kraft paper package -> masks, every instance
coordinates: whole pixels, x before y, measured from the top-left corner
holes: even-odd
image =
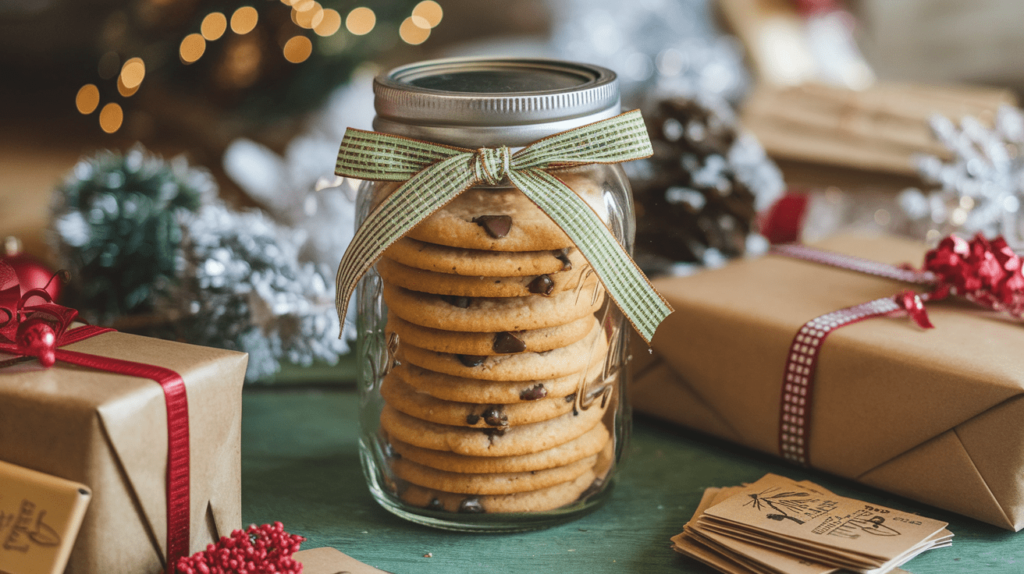
[[[816,468],[1014,531],[1024,528],[1024,333],[1024,325],[962,301],[949,299],[925,305],[934,329],[923,330],[906,317],[873,318],[834,330],[821,347],[810,409],[809,461]],[[807,321],[834,311],[896,294],[913,286],[892,280],[776,255],[765,255],[687,277],[655,279],[654,284],[676,310],[659,329],[652,343],[653,354],[634,339],[631,396],[635,410],[773,454],[778,454],[781,392],[788,353],[795,334]],[[922,266],[926,245],[887,236],[842,235],[824,241],[815,247],[894,265]]]
[[[35,359],[0,368],[0,460],[89,486],[93,494],[67,566],[66,574],[107,574],[111,573],[156,574],[163,572],[167,539],[167,411],[162,389],[155,381],[60,363],[46,369]],[[190,444],[190,555],[241,526],[240,453],[241,391],[247,360],[247,354],[111,332],[63,347],[68,350],[168,368],[183,376],[188,400]],[[11,357],[0,353],[0,362]]]

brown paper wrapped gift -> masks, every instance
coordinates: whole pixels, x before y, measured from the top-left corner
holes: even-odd
[[[820,352],[810,418],[810,463],[816,468],[1012,530],[1024,527],[1024,325],[997,317],[968,303],[949,300],[926,305],[934,329],[922,330],[907,318],[875,318],[838,329],[826,340]],[[637,410],[773,454],[778,453],[780,395],[789,347],[797,331],[809,320],[840,309],[898,293],[909,285],[886,279],[769,254],[684,278],[664,278],[653,283],[677,311],[659,328],[653,340],[653,355],[638,346],[633,349],[632,401]],[[892,264],[908,263],[920,268],[926,246],[896,238],[846,235],[821,242],[820,248]]]
[[[88,485],[94,493],[66,570],[67,574],[155,574],[162,572],[167,540],[166,529],[167,414],[163,391],[154,381],[63,364],[44,369],[34,360],[0,369],[0,460]],[[190,552],[202,551],[207,544],[241,526],[240,463],[241,388],[247,361],[245,354],[112,332],[63,347],[68,350],[166,367],[183,377],[189,402],[191,535]]]

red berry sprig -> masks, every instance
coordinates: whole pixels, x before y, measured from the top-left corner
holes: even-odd
[[[276,521],[273,525],[249,526],[245,531],[234,530],[229,537],[222,537],[218,543],[208,545],[205,551],[196,553],[190,557],[181,557],[175,566],[175,573],[180,574],[301,574],[303,566],[291,557],[306,539],[298,535],[292,535],[284,531],[282,523]]]

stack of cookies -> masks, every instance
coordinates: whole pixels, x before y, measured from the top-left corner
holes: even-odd
[[[604,292],[587,263],[565,234],[518,189],[469,189],[392,246],[377,265],[388,310],[386,337],[398,340],[397,364],[383,379],[380,391],[385,403],[381,417],[382,430],[391,446],[390,470],[398,481],[400,496],[411,505],[454,512],[529,512],[550,510],[573,502],[604,477],[612,463],[613,440],[604,420],[606,401],[579,395],[580,389],[609,391],[603,375],[608,349],[608,336],[597,316],[604,306]],[[581,195],[601,213],[600,192],[595,189]]]

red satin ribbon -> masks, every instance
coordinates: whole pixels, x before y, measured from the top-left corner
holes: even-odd
[[[29,291],[22,296],[12,269],[0,261],[0,351],[23,357],[41,356],[39,349],[29,344],[24,330],[19,328],[36,321],[42,321],[53,332],[44,330],[47,337],[53,336],[48,343],[55,360],[108,372],[154,380],[162,387],[166,403],[168,432],[167,499],[167,567],[170,572],[180,557],[189,555],[190,535],[190,471],[189,424],[187,395],[183,379],[177,372],[161,367],[82,353],[59,348],[114,330],[87,325],[72,329],[68,329],[78,315],[76,310],[53,304],[44,290]],[[43,298],[46,303],[30,306],[25,303],[33,297]]]
[[[979,235],[969,242],[953,235],[948,237],[926,255],[924,270],[918,270],[888,265],[856,257],[838,254],[799,245],[785,245],[772,248],[771,253],[905,282],[928,286],[930,290],[924,293],[907,290],[895,295],[839,310],[808,321],[796,334],[791,344],[784,371],[780,403],[778,443],[779,455],[795,463],[809,467],[810,415],[818,356],[827,336],[836,329],[871,318],[881,317],[908,316],[923,329],[933,328],[924,306],[924,301],[942,299],[951,294],[963,297],[987,308],[1007,314],[1019,320],[1024,318],[1024,279],[1022,262],[1002,238],[990,241]]]

